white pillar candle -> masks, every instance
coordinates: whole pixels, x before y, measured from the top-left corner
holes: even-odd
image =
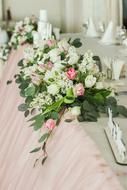
[[[50,23],[49,28],[49,38],[53,37],[52,36],[52,25]]]
[[[40,34],[43,33],[47,26],[47,23],[39,21],[38,24],[38,31]]]
[[[55,35],[56,39],[56,40],[60,40],[60,28],[53,28],[53,31]]]
[[[51,39],[52,35],[52,25],[49,23],[47,23],[47,39]]]
[[[48,21],[47,10],[40,10],[40,14],[39,19],[40,21],[47,22]]]

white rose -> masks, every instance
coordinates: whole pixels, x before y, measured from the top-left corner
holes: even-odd
[[[59,92],[59,87],[55,84],[51,84],[51,85],[47,87],[47,90],[49,94],[54,95],[58,94]]]
[[[60,63],[62,62],[58,62],[54,64],[53,70],[56,71],[54,70],[58,71],[62,70],[64,67],[65,66]]]
[[[103,89],[104,87],[103,82],[97,82],[96,85],[96,89]]]
[[[74,53],[70,55],[70,58],[68,62],[70,65],[76,64],[78,62],[79,56],[75,53]]]
[[[71,108],[71,114],[74,116],[79,116],[81,113],[81,108],[78,106],[74,106],[76,107]]]
[[[68,50],[70,46],[66,39],[61,40],[59,43],[58,41],[58,46],[61,52],[62,51],[68,51]]]
[[[50,60],[53,62],[57,62],[60,61],[60,52],[58,48],[54,49],[53,49],[47,54],[50,56]]]
[[[94,86],[96,82],[96,77],[95,77],[92,75],[88,75],[85,80],[85,86],[86,88],[90,88]]]
[[[73,46],[71,46],[68,51],[68,52],[70,55],[74,53],[76,53],[76,48]]]

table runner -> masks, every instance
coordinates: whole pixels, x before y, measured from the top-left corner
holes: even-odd
[[[58,189],[63,190],[69,190],[73,189],[80,190],[99,190],[97,189],[106,190],[120,190],[122,189],[116,177],[111,170],[107,165],[102,156],[93,142],[90,138],[84,131],[81,123],[74,122],[69,124],[64,122],[64,119],[60,124],[58,130],[54,133],[54,137],[50,140],[48,148],[49,157],[44,166],[39,165],[33,169],[34,161],[37,155],[30,155],[29,152],[36,145],[38,137],[38,133],[33,132],[31,128],[27,128],[28,124],[24,118],[23,114],[19,112],[17,108],[19,104],[23,101],[19,94],[17,86],[14,82],[7,86],[6,83],[7,80],[11,80],[17,71],[18,70],[17,63],[23,56],[23,49],[25,48],[20,48],[17,52],[13,51],[6,66],[0,87],[0,134],[0,190],[23,190],[38,190],[42,189],[49,190],[54,190]]]

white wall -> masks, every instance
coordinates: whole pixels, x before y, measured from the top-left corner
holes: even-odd
[[[40,8],[41,9],[47,9],[49,18],[49,20],[53,25],[61,27],[62,15],[62,1],[60,0],[5,0],[5,4],[6,10],[9,6],[11,9],[13,19],[18,20],[24,18],[25,16],[29,16],[33,14],[37,16],[38,16]]]
[[[37,16],[38,16],[40,8],[41,9],[47,9],[49,18],[49,21],[55,26],[59,27],[64,30],[62,31],[71,32],[78,32],[83,30],[82,26],[83,22],[87,20],[91,16],[97,25],[99,21],[103,21],[106,23],[113,19],[114,23],[119,24],[122,19],[122,12],[119,11],[122,10],[122,0],[4,0],[6,9],[10,6],[12,13],[12,17],[17,20],[22,19],[26,16],[29,16],[33,14]]]
[[[0,20],[2,20],[2,0],[0,0]]]

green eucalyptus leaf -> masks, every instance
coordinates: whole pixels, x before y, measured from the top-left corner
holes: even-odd
[[[22,112],[27,111],[28,107],[28,105],[24,103],[25,104],[22,104],[18,106],[18,110]]]
[[[45,133],[39,140],[38,142],[41,143],[46,140],[49,136],[49,133]]]
[[[42,164],[43,166],[48,157],[46,155],[42,160]]]
[[[33,126],[34,126],[34,130],[36,131],[41,128],[43,127],[44,119],[46,118],[41,114],[39,114],[35,116],[30,119],[29,121],[33,121],[35,122],[30,125]]]
[[[25,98],[25,94],[24,90],[21,90],[20,92],[20,96],[24,98]]]
[[[60,117],[59,116],[58,112],[55,112],[55,111],[51,113],[51,118],[55,120],[56,120]]]
[[[34,153],[39,151],[41,148],[42,147],[39,147],[34,149],[29,153]]]
[[[124,115],[122,116],[127,117],[127,108],[121,105],[118,105],[117,108],[117,112],[118,110],[119,114]]]
[[[35,86],[32,86],[28,87],[25,91],[25,96],[34,96],[35,94],[35,90],[36,92]]]
[[[95,107],[86,100],[83,102],[82,108],[86,111],[90,111],[95,110]]]
[[[106,104],[110,106],[111,105],[116,106],[117,104],[117,100],[113,97],[109,97],[108,99],[107,97]]]
[[[18,62],[18,66],[22,67],[23,65],[23,59]]]
[[[80,38],[76,38],[78,39],[72,40],[74,41],[70,44],[77,48],[81,47],[82,46],[82,42],[81,42]]]
[[[12,80],[8,80],[7,82],[7,86],[8,85],[12,83]]]
[[[29,110],[27,110],[26,112],[25,110],[24,116],[27,117],[28,117],[29,113]]]

